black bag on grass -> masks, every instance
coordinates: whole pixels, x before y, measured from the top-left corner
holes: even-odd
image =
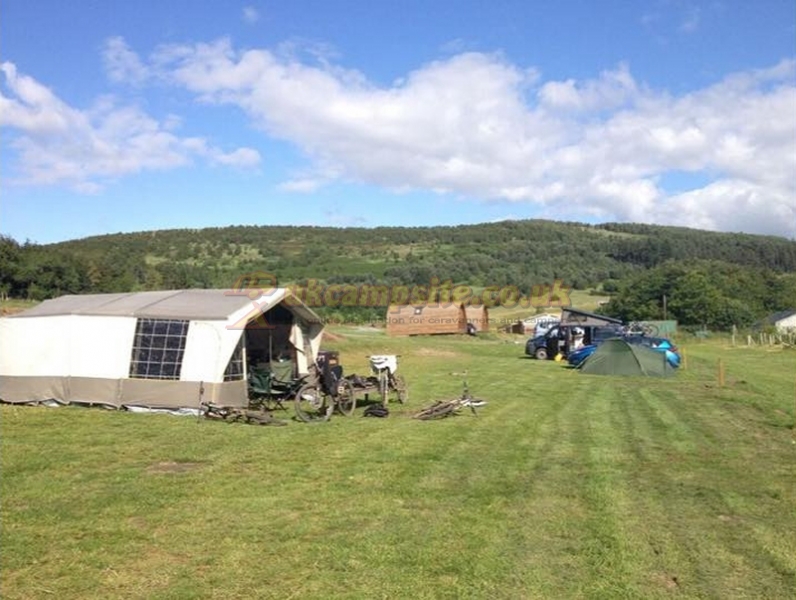
[[[389,416],[389,411],[387,407],[381,404],[375,404],[367,407],[363,412],[363,416],[370,417],[379,417],[383,418]]]

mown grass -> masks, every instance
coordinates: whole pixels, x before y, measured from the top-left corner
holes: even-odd
[[[796,590],[796,511],[793,427],[796,396],[796,350],[732,348],[714,342],[687,345],[688,369],[665,381],[584,376],[555,363],[523,359],[522,344],[501,336],[390,339],[376,331],[338,328],[341,358],[348,371],[365,372],[367,353],[397,352],[411,388],[410,403],[383,419],[334,417],[331,423],[274,428],[225,424],[188,418],[73,408],[2,407],[2,598],[791,598]],[[457,395],[465,369],[473,392],[490,400],[477,418],[467,414],[436,423],[411,420],[410,413],[433,399]],[[715,368],[720,358],[726,369],[725,387],[718,388]]]

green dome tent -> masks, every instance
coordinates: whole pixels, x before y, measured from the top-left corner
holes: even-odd
[[[582,363],[579,367],[583,373],[605,375],[654,376],[658,377],[667,376],[673,374],[673,369],[666,360],[665,354],[640,345],[630,344],[624,340],[617,338],[607,340],[601,344],[595,352]]]

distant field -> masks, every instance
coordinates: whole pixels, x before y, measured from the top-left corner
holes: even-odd
[[[506,307],[499,306],[489,309],[490,318],[490,322],[500,328],[520,320],[533,316],[536,312],[536,308]],[[594,311],[603,303],[609,300],[609,296],[599,295],[593,295],[589,291],[581,290],[573,290],[569,292],[569,297],[572,307],[588,311]],[[561,307],[541,307],[540,310],[545,313],[560,314]]]
[[[3,599],[60,598],[485,598],[793,598],[796,591],[796,545],[794,407],[796,400],[796,350],[730,348],[718,342],[685,344],[688,368],[667,380],[583,376],[556,363],[525,359],[520,336],[388,338],[379,330],[340,327],[334,343],[348,372],[365,373],[368,353],[396,352],[411,388],[409,405],[393,406],[387,419],[334,417],[330,423],[273,428],[79,408],[2,407],[1,562]],[[474,394],[490,400],[477,417],[467,414],[439,422],[416,422],[409,415],[426,403],[458,394],[465,370]],[[719,389],[716,376],[719,359],[726,369],[725,386]]]
[[[36,301],[13,299],[0,301],[0,315],[4,316],[24,311],[34,306],[39,303]]]

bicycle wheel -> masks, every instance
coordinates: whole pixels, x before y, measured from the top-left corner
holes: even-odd
[[[409,392],[408,387],[403,376],[399,375],[394,375],[394,388],[397,393],[397,398],[399,403],[403,404],[407,402],[409,398]]]
[[[435,420],[444,418],[454,413],[457,407],[457,401],[448,401],[446,402],[439,402],[422,410],[414,415],[414,418],[422,420]]]
[[[308,422],[320,422],[327,421],[331,416],[333,408],[333,404],[330,398],[322,391],[318,385],[311,383],[301,387],[297,393],[294,402],[296,415],[301,421]]]
[[[338,383],[338,395],[335,403],[338,410],[342,415],[347,416],[353,415],[356,407],[356,398],[353,386],[351,382],[345,379]]]
[[[383,406],[387,406],[389,399],[389,378],[388,373],[386,369],[382,369],[379,373],[378,377],[379,393]]]

